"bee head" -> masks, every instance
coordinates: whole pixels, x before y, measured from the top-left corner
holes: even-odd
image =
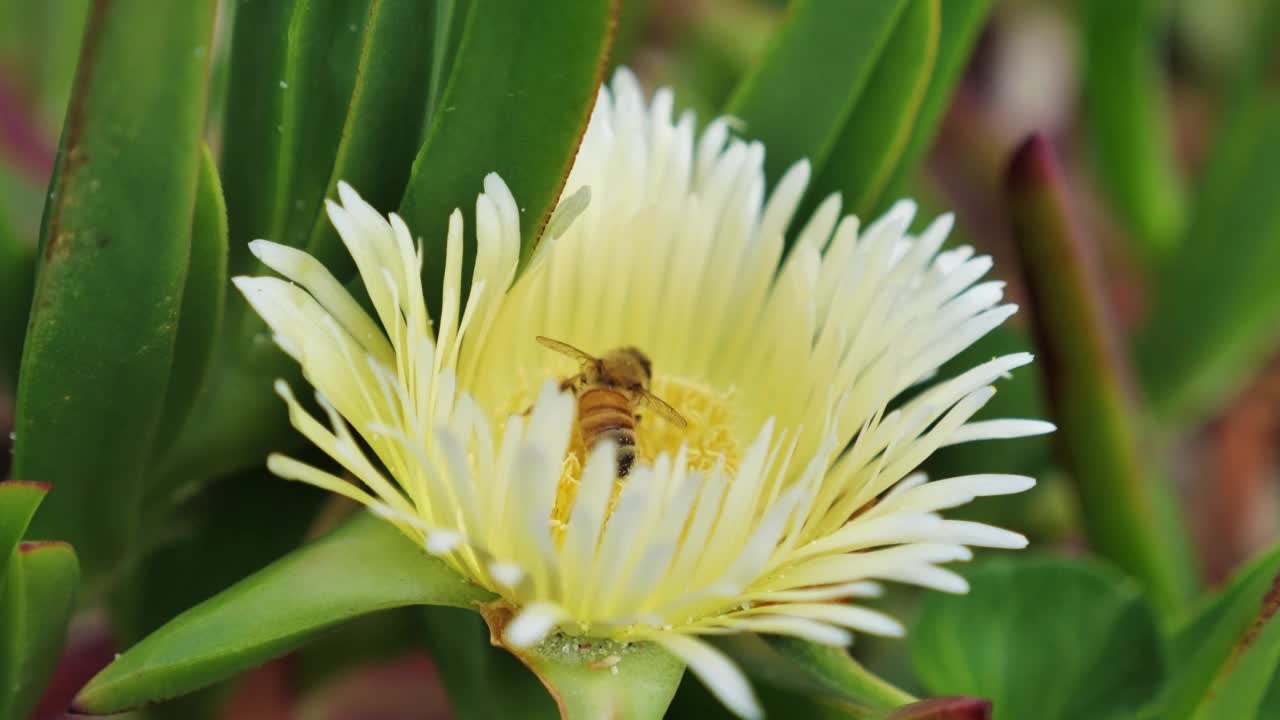
[[[606,354],[600,361],[600,372],[608,384],[641,389],[647,389],[651,374],[651,364],[647,357],[637,348],[628,346],[615,349]]]

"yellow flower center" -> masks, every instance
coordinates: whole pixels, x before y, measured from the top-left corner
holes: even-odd
[[[652,381],[650,391],[677,410],[687,423],[685,427],[680,427],[642,404],[634,409],[639,418],[636,424],[636,464],[651,464],[664,453],[674,458],[683,446],[686,454],[688,467],[693,472],[709,472],[721,465],[730,475],[736,471],[742,450],[736,430],[737,422],[732,391],[722,392],[705,384],[683,378],[658,374]],[[565,456],[551,520],[558,543],[569,517],[589,450],[575,424],[568,451]],[[615,481],[614,500],[631,474]]]

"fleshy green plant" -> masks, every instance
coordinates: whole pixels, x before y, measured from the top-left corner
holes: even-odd
[[[1222,60],[1221,128],[1197,183],[1174,161],[1158,40],[1171,15],[1161,2],[1078,2],[1085,149],[1103,196],[1152,292],[1148,318],[1131,339],[1111,323],[1091,237],[1051,143],[1034,135],[1006,160],[996,203],[1011,236],[1027,296],[1015,326],[997,283],[974,284],[991,262],[948,234],[950,219],[919,224],[900,196],[927,191],[919,172],[993,9],[991,0],[811,0],[705,3],[701,24],[667,50],[667,90],[646,94],[623,64],[643,68],[648,21],[672,8],[642,0],[190,0],[91,0],[81,13],[52,2],[0,7],[0,49],[21,59],[45,94],[43,113],[66,111],[38,234],[20,213],[0,218],[0,379],[14,399],[11,480],[0,483],[0,719],[133,710],[157,717],[233,717],[248,672],[277,658],[314,685],[390,655],[428,649],[453,717],[672,718],[738,716],[862,718],[1265,718],[1280,713],[1279,549],[1262,552],[1215,592],[1203,589],[1173,488],[1167,450],[1223,406],[1277,345],[1279,234],[1271,201],[1280,116],[1264,57],[1280,14],[1256,2],[1248,48]],[[1022,534],[937,514],[977,498],[1028,490],[1033,475],[1073,496],[1088,556],[991,552],[959,573],[939,564],[1025,544]],[[534,341],[544,334],[598,354],[633,343],[655,360],[645,387],[609,391],[637,402],[640,424],[596,444],[583,423],[594,363],[574,364]],[[106,618],[120,656],[77,675],[88,614]],[[927,594],[915,609],[877,581],[900,581],[968,595]],[[1028,504],[1008,504],[996,523],[1037,536]],[[861,638],[905,633],[909,662]],[[0,187],[20,186],[18,164],[0,163]],[[316,716],[340,716],[335,697]]]

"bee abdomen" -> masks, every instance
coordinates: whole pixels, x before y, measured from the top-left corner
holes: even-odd
[[[633,465],[636,455],[635,419],[627,396],[614,390],[602,388],[589,388],[578,396],[578,424],[585,444],[589,448],[604,440],[612,440],[617,447],[617,467],[619,476],[625,476]]]

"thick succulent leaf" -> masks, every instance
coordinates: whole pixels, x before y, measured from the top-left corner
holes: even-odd
[[[909,139],[899,161],[893,177],[888,184],[888,194],[881,197],[882,206],[899,193],[906,182],[917,170],[917,165],[931,144],[951,99],[955,86],[968,62],[993,0],[942,0],[939,4],[941,15],[941,24],[934,66]]]
[[[13,471],[16,476],[52,482],[57,488],[34,523],[37,534],[69,540],[78,548],[90,573],[122,558],[136,529],[137,502],[161,414],[173,356],[183,281],[186,273],[207,89],[206,81],[214,8],[212,0],[157,5],[146,0],[118,0],[93,3],[41,239],[38,273],[19,386]]]
[[[3,204],[0,204],[0,383],[11,388],[16,384],[23,342],[27,327],[34,281],[35,255],[34,246],[22,243],[5,217]]]
[[[386,609],[418,604],[434,604],[467,607],[492,599],[491,593],[471,584],[382,519],[363,513],[328,535],[288,555],[172,620],[123,654],[85,686],[74,705],[82,711],[107,714],[192,692],[292,649],[315,632],[354,617]]]
[[[434,18],[448,15],[452,2],[423,3],[418,0],[370,0],[368,20],[363,29],[354,84],[328,182],[329,197],[336,198],[336,186],[339,180],[352,184],[375,207],[389,211],[396,206],[404,190],[414,155],[420,145],[435,47],[424,47],[424,29],[432,26]],[[349,276],[353,263],[324,212],[315,204],[310,208],[313,219],[307,249],[338,277]]]
[[[1062,461],[1074,480],[1089,541],[1094,550],[1140,580],[1163,610],[1177,608],[1189,593],[1192,575],[1184,528],[1173,513],[1169,487],[1157,475],[1158,466],[1144,451],[1140,428],[1141,411],[1131,396],[1132,371],[1111,326],[1088,239],[1077,231],[1062,177],[1047,141],[1034,135],[1017,150],[1010,166],[1007,189],[1013,236],[1031,304],[1041,369],[1058,430],[1055,437]]]
[[[942,12],[940,0],[919,0],[908,4],[901,16],[839,138],[821,171],[814,187],[820,193],[839,191],[842,195],[845,210],[866,217],[881,204],[888,184],[912,138],[916,120],[929,88],[939,45]],[[808,202],[815,203],[819,198],[811,195]]]
[[[151,532],[155,545],[132,567],[128,578],[122,581],[112,597],[112,621],[120,645],[129,646],[184,611],[209,598],[299,547],[322,504],[333,499],[307,485],[282,481],[262,468],[255,468],[214,482],[176,507],[167,508],[163,521],[155,520]]]
[[[75,604],[79,578],[79,568],[75,552],[65,542],[22,543],[8,570],[8,576],[0,594],[0,718],[26,718],[37,704],[41,694],[61,655],[67,624]]]
[[[1157,270],[1152,311],[1137,340],[1137,359],[1153,408],[1161,419],[1173,426],[1193,425],[1216,411],[1247,383],[1272,354],[1280,334],[1274,319],[1280,315],[1280,285],[1275,282],[1275,269],[1280,266],[1280,205],[1275,204],[1272,189],[1280,183],[1280,98],[1273,93],[1245,92],[1223,120],[1183,243]]]
[[[533,672],[508,651],[491,643],[489,630],[480,615],[460,608],[440,607],[425,607],[419,610],[426,643],[433,657],[438,659],[437,667],[448,696],[451,715],[456,720],[487,720],[491,718],[518,717],[534,720],[550,720],[561,717],[555,701]],[[494,692],[494,688],[501,688],[501,692]]]
[[[227,285],[227,228],[226,209],[214,160],[206,144],[202,151],[194,214],[192,219],[190,257],[182,296],[170,378],[156,444],[156,453],[165,454],[189,416],[210,364],[215,339],[219,332]]]
[[[1280,640],[1272,616],[1280,605],[1280,591],[1276,590],[1280,572],[1280,546],[1264,554],[1236,573],[1224,589],[1212,596],[1184,620],[1174,632],[1170,648],[1171,666],[1174,670],[1166,694],[1163,717],[1168,719],[1226,717],[1241,719],[1271,717],[1259,711],[1269,686],[1274,697],[1280,681]]]
[[[426,111],[426,127],[430,127],[431,120],[440,109],[440,102],[456,56],[471,5],[471,0],[438,0],[434,3],[435,11],[432,21],[431,62]]]
[[[740,666],[757,680],[786,690],[829,701],[862,716],[877,715],[914,701],[913,696],[871,673],[851,656],[846,648],[823,645],[801,639],[782,636],[762,636],[743,634],[723,639],[719,644]]]
[[[229,254],[228,271],[233,277],[253,269],[255,261],[248,249],[248,241],[268,236],[271,230],[280,167],[283,118],[288,93],[281,86],[285,81],[288,58],[290,21],[303,0],[280,0],[276,2],[237,0],[234,13],[220,166],[228,213]]]
[[[555,632],[533,648],[510,649],[541,680],[556,701],[562,720],[594,720],[599,717],[619,720],[644,720],[663,717],[674,696],[684,672],[684,664],[668,652],[650,642],[621,643],[608,640],[572,637]],[[495,644],[501,643],[503,631],[511,616],[510,610],[489,605],[483,612]]]
[[[238,7],[227,109],[227,138],[222,159],[230,218],[231,274],[241,274],[256,266],[244,247],[252,239],[263,238],[298,247],[307,245],[329,183],[347,117],[361,55],[366,46],[365,26],[371,15],[371,0],[294,0],[263,9],[245,1]],[[236,57],[247,42],[256,45],[252,50]],[[422,29],[405,26],[404,33]]]
[[[1154,255],[1168,250],[1177,240],[1181,230],[1183,203],[1181,181],[1175,168],[1170,104],[1160,66],[1164,62],[1155,32],[1167,4],[1158,0],[1087,0],[1078,4],[1082,15],[1084,83],[1083,107],[1095,168],[1114,210],[1126,225],[1140,249]]]
[[[472,208],[486,173],[499,172],[521,208],[522,258],[527,258],[561,191],[586,125],[606,63],[616,0],[588,0],[572,3],[548,3],[535,0],[472,0],[450,76],[417,158],[399,211],[425,245],[424,283],[433,312],[443,285],[445,232],[453,208]]]
[[[0,587],[3,587],[9,563],[15,555],[18,544],[21,540],[35,512],[50,488],[49,484],[23,481],[0,481]]]
[[[1097,562],[1051,558],[1024,557],[986,561],[963,573],[972,585],[969,594],[959,597],[929,594],[909,635],[911,654],[919,679],[933,695],[961,694],[992,699],[997,719],[1074,720],[1078,718],[1129,718],[1158,692],[1165,675],[1162,641],[1153,612],[1137,586],[1119,573]]]
[[[762,141],[768,150],[765,159],[767,181],[774,184],[791,164],[807,157],[816,173],[821,173],[861,97],[904,9],[911,3],[900,0],[856,0],[848,2],[831,2],[823,0],[795,0],[760,61],[741,79],[725,110],[742,121],[741,131],[746,137]]]
[[[1197,720],[1216,720],[1222,718],[1267,720],[1274,717],[1273,701],[1268,701],[1268,695],[1274,696],[1273,686],[1277,683],[1277,670],[1280,666],[1280,622],[1274,622],[1274,617],[1280,605],[1280,578],[1277,578],[1247,636],[1241,639],[1232,669],[1212,689],[1209,696],[1200,701],[1193,717]]]

